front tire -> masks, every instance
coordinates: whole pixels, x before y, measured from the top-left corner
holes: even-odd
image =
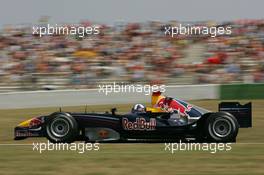
[[[50,142],[55,143],[69,143],[74,142],[76,138],[78,135],[78,126],[76,121],[70,114],[61,112],[59,113],[55,113],[48,117],[48,120],[46,126],[46,136],[49,140]]]
[[[238,123],[236,119],[232,114],[225,112],[216,112],[218,113],[214,113],[209,116],[206,121],[206,131],[207,139],[212,142],[235,142],[239,127]]]

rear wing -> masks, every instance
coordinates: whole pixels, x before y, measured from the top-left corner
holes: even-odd
[[[221,102],[219,105],[219,111],[225,111],[231,113],[237,120],[239,124],[240,128],[245,128],[252,127],[252,103],[250,102],[246,104],[242,105],[238,102]]]

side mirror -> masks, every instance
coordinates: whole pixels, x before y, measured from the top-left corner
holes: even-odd
[[[116,115],[117,108],[116,110],[116,108],[112,108],[111,111],[112,115]]]

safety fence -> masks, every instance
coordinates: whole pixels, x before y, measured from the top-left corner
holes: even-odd
[[[30,108],[43,107],[75,106],[86,105],[120,104],[146,103],[150,102],[150,96],[143,93],[135,92],[122,92],[116,93],[114,92],[106,94],[99,91],[99,89],[83,89],[81,90],[61,90],[39,91],[15,92],[4,93],[0,93],[0,109]],[[249,99],[264,99],[264,84],[239,84],[227,85],[207,84],[205,85],[187,85],[167,86],[166,89],[165,94],[169,96],[176,97],[180,99],[187,100],[200,100],[217,99],[226,100]]]

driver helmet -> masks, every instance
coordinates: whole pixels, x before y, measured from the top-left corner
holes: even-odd
[[[132,109],[131,112],[134,113],[142,113],[146,112],[146,107],[142,104],[135,104]]]

